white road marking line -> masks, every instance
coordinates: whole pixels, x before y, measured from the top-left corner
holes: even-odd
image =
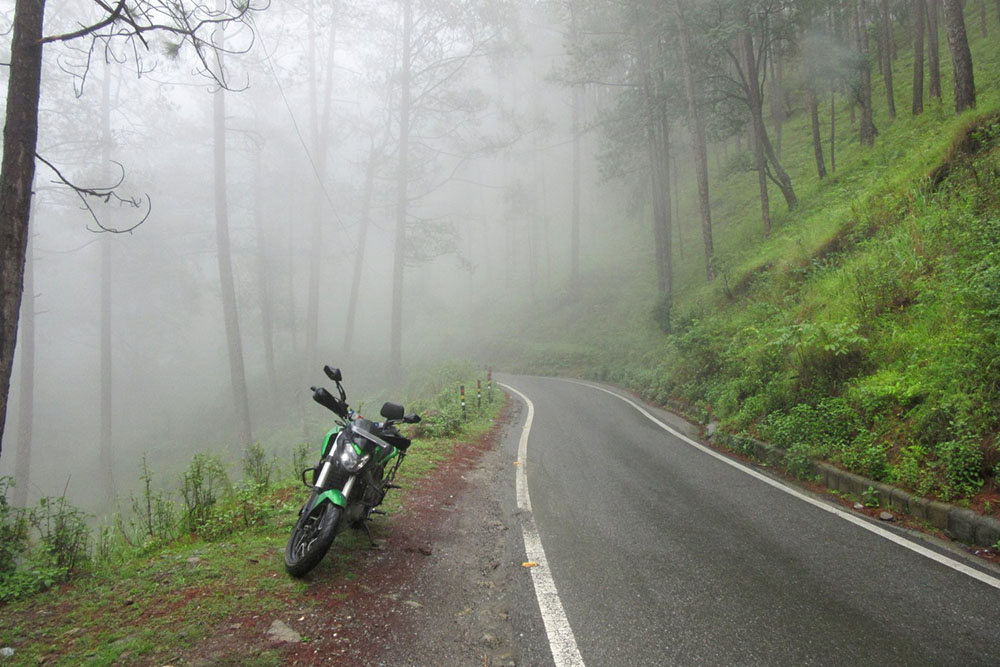
[[[523,515],[522,528],[527,560],[538,564],[530,569],[537,600],[546,631],[555,667],[583,667],[584,663],[578,650],[575,638],[566,616],[549,568],[538,530],[532,512],[526,476],[527,457],[527,445],[534,414],[534,405],[526,395],[504,383],[499,384],[517,395],[526,403],[528,411],[518,446],[516,481],[516,492],[517,504]]]
[[[1000,590],[1000,579],[992,576],[932,550],[910,541],[874,524],[860,518],[835,506],[820,501],[744,465],[689,438],[661,421],[637,403],[626,397],[600,386],[573,380],[564,381],[602,391],[623,400],[660,427],[686,443],[747,474],[767,484],[807,503],[841,518],[903,547],[995,588]]]

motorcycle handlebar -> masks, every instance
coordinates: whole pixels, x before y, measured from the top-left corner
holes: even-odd
[[[332,395],[324,387],[311,387],[313,394],[313,400],[327,408],[343,418],[346,418],[348,414],[347,405],[345,401],[338,399]]]

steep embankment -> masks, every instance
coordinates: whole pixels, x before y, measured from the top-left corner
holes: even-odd
[[[705,286],[696,244],[690,240],[686,257],[679,258],[672,312],[657,309],[643,257],[626,258],[592,276],[579,303],[554,302],[536,311],[517,331],[528,346],[520,351],[498,344],[496,352],[513,366],[531,371],[583,375],[620,383],[655,401],[681,401],[696,415],[718,419],[724,429],[765,439],[787,449],[786,466],[804,475],[808,458],[817,456],[872,478],[945,500],[966,499],[1000,487],[1000,457],[994,437],[1000,424],[1000,149],[1000,90],[997,46],[985,40],[974,43],[979,110],[956,117],[945,102],[916,117],[875,117],[881,133],[874,148],[860,148],[844,107],[836,117],[842,132],[835,175],[817,180],[805,114],[798,113],[785,128],[785,158],[801,196],[798,209],[776,211],[773,235],[763,237],[752,176],[736,169],[718,170],[712,183],[720,277]],[[690,200],[682,205],[681,225],[692,225],[696,210]],[[904,81],[911,64],[901,52],[899,79]]]

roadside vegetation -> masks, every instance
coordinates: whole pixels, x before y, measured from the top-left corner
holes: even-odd
[[[35,507],[21,508],[8,505],[9,478],[0,479],[0,646],[15,651],[3,664],[116,664],[120,662],[169,663],[212,634],[227,631],[218,624],[257,618],[291,606],[304,609],[315,603],[306,593],[317,579],[354,579],[362,574],[352,569],[356,554],[369,547],[366,537],[350,529],[341,534],[315,574],[305,580],[294,580],[283,571],[284,546],[306,492],[299,481],[301,469],[313,466],[320,447],[302,443],[274,453],[252,446],[240,462],[225,461],[211,453],[196,453],[185,470],[173,477],[156,475],[142,460],[136,465],[141,487],[127,499],[119,499],[119,511],[106,523],[95,525],[93,519],[61,498],[43,498]],[[425,372],[412,387],[407,408],[421,413],[423,421],[411,429],[413,442],[397,479],[404,489],[388,495],[383,507],[391,516],[372,522],[376,540],[407,500],[407,488],[431,474],[459,443],[476,440],[492,427],[504,404],[504,395],[496,388],[487,395],[485,374],[459,363]],[[215,656],[220,664],[281,664],[277,652]],[[464,420],[459,398],[459,386],[472,387]],[[484,387],[481,408],[474,389],[479,379]]]
[[[723,429],[769,441],[787,450],[786,466],[795,474],[807,475],[809,459],[816,456],[858,473],[938,499],[968,503],[977,495],[1000,491],[1000,452],[995,438],[1000,424],[1000,143],[1000,57],[996,8],[990,5],[989,37],[978,30],[978,3],[966,3],[977,95],[976,108],[956,116],[950,96],[952,75],[943,34],[941,44],[943,101],[930,98],[919,116],[901,112],[890,120],[877,67],[872,77],[877,138],[871,147],[862,146],[849,100],[837,97],[837,170],[818,180],[804,91],[789,91],[782,160],[797,187],[798,206],[791,210],[772,201],[772,232],[762,234],[756,172],[747,170],[750,153],[716,145],[711,182],[717,276],[708,283],[696,240],[698,209],[693,178],[681,184],[680,224],[688,242],[674,258],[674,292],[666,301],[652,287],[650,252],[636,245],[632,262],[622,257],[584,282],[581,300],[552,299],[518,326],[532,342],[521,355],[498,342],[494,351],[525,371],[587,376],[624,385],[654,402],[680,404],[698,419],[719,421]],[[896,33],[895,94],[901,104],[910,100],[913,62],[910,34],[901,29]]]

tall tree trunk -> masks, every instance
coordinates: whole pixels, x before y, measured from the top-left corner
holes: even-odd
[[[277,397],[279,391],[274,346],[274,310],[271,292],[272,288],[268,278],[267,243],[265,237],[265,227],[263,217],[263,194],[265,186],[262,170],[262,150],[258,148],[254,156],[254,196],[253,215],[257,255],[257,284],[260,297],[260,311],[267,377],[272,397]]]
[[[359,227],[357,247],[354,253],[354,265],[346,319],[344,345],[344,355],[349,358],[353,343],[356,315],[369,226],[370,222],[376,172],[377,166],[383,155],[384,146],[377,148],[372,140],[366,171],[362,202],[361,219]]]
[[[308,58],[310,131],[315,182],[312,192],[311,207],[311,238],[306,331],[306,375],[313,373],[318,365],[320,288],[321,280],[321,270],[327,261],[322,252],[323,228],[323,205],[327,167],[327,155],[329,136],[328,130],[332,89],[332,75],[335,61],[336,21],[331,18],[327,42],[327,60],[324,72],[324,85],[321,93],[317,90],[318,78],[318,50],[316,42],[316,29],[318,21],[315,15],[315,0],[310,0],[308,7],[309,22],[308,41]],[[320,105],[322,99],[322,111]]]
[[[19,425],[14,478],[17,484],[13,493],[13,506],[26,507],[27,503],[31,470],[32,436],[34,417],[35,346],[35,303],[33,243],[30,232],[27,240],[24,276],[24,296],[21,303],[19,359],[20,363],[18,425]],[[32,210],[32,218],[36,211]]]
[[[670,186],[671,170],[670,160],[672,151],[670,133],[670,121],[664,109],[659,113],[660,127],[658,147],[661,178],[660,188],[664,213],[663,225],[664,245],[661,263],[663,276],[662,293],[669,295],[673,293],[673,269],[672,265],[673,243],[673,232],[672,203]]]
[[[938,29],[940,0],[927,0],[927,11],[928,43],[929,95],[936,98],[940,101],[942,97],[941,74],[940,75],[939,33]]]
[[[860,143],[865,146],[873,146],[877,132],[873,120],[873,115],[871,85],[871,66],[869,56],[869,43],[867,27],[866,0],[856,0],[855,11],[856,32],[858,40],[858,51],[861,55],[860,66],[860,88],[857,96],[861,110],[860,119]]]
[[[311,201],[310,216],[311,223],[309,272],[307,297],[305,373],[306,378],[315,371],[318,361],[319,298],[322,258],[322,194],[325,160],[316,159]],[[317,154],[321,149],[321,139],[319,135],[317,84],[317,61],[315,1],[309,0],[307,11],[308,30],[307,39],[308,60],[307,64],[310,136],[313,155]]]
[[[895,119],[896,115],[894,96],[892,69],[892,39],[889,0],[880,0],[880,36],[883,74],[886,91],[888,111],[890,119]]]
[[[783,80],[784,76],[784,55],[779,43],[771,48],[771,73],[772,77],[771,98],[771,110],[774,127],[775,140],[774,144],[776,155],[780,159],[782,152],[783,125],[785,120],[785,114]]]
[[[750,27],[749,8],[744,8],[743,18],[746,26],[740,35],[744,73],[744,82],[752,123],[751,142],[758,181],[760,202],[765,236],[770,236],[771,226],[763,136],[766,131],[763,121],[761,92],[759,86],[758,69]]]
[[[220,283],[236,423],[236,453],[240,453],[252,444],[251,424],[242,343],[240,335],[229,231],[227,186],[226,182],[227,166],[225,103],[225,90],[220,88],[213,96],[214,140],[214,197]],[[214,42],[216,46],[220,78],[223,67],[223,30],[221,24],[215,28]]]
[[[923,112],[924,63],[924,34],[926,18],[926,6],[922,0],[914,3],[914,25],[913,29],[914,51],[912,115],[918,115]]]
[[[679,209],[679,202],[680,198],[678,184],[678,173],[676,152],[671,150],[671,169],[672,193],[671,200],[673,204],[673,210],[672,219],[674,222],[673,227],[676,228],[677,236],[677,246],[679,257],[683,260],[684,254],[681,219]]]
[[[818,109],[819,103],[816,87],[815,67],[810,60],[807,64],[806,82],[808,102],[811,125],[814,154],[817,168],[818,178],[823,179],[827,175],[823,153],[821,133]]]
[[[653,79],[648,48],[639,20],[638,12],[635,12],[635,33],[645,106],[645,121],[647,140],[647,152],[650,165],[650,179],[653,216],[653,229],[658,292],[662,295],[669,295],[672,291],[671,243],[669,187],[669,128],[659,108],[656,88]]]
[[[111,343],[112,327],[111,317],[112,309],[111,296],[112,274],[112,247],[113,235],[106,232],[101,240],[101,266],[100,351],[101,379],[100,398],[101,430],[99,456],[104,500],[108,508],[112,507],[114,496],[112,413],[112,347]],[[110,102],[111,78],[110,65],[106,62],[104,66],[104,78],[102,82],[102,117],[101,166],[102,182],[109,183],[111,154]]]
[[[659,165],[660,153],[655,129],[647,121],[646,133],[647,137],[647,153],[650,164],[650,190],[653,212],[654,260],[657,276],[657,285],[659,293],[663,294],[668,293],[668,274],[664,272],[665,245],[664,230],[666,229],[663,197],[660,195],[663,184],[662,170]]]
[[[580,293],[580,232],[581,200],[581,181],[582,177],[581,168],[581,120],[583,101],[583,85],[574,83],[572,89],[571,131],[572,135],[572,178],[570,234],[571,247],[570,252],[571,271],[569,292],[572,298],[578,298]],[[571,31],[570,38],[574,47],[579,41],[579,31],[577,11],[571,3],[570,8]]]
[[[757,60],[751,25],[751,19],[749,7],[745,5],[741,17],[745,27],[740,36],[742,61],[733,64],[741,68],[742,84],[751,116],[752,141],[760,186],[761,200],[764,221],[765,235],[769,237],[771,228],[766,180],[770,177],[778,186],[790,209],[795,208],[797,204],[797,198],[788,175],[781,165],[769,138],[763,116],[763,85],[761,79],[763,63]],[[769,173],[768,162],[774,170],[773,176]]]
[[[411,78],[411,41],[413,14],[412,0],[402,0],[403,10],[403,28],[401,52],[399,128],[398,138],[399,142],[396,187],[397,192],[395,233],[393,263],[393,283],[390,331],[390,376],[392,384],[397,385],[402,381],[402,358],[401,353],[402,331],[402,308],[405,259],[408,192],[408,155],[410,130]]]
[[[830,151],[831,172],[835,174],[836,166],[836,103],[836,94],[833,86],[831,86],[830,101]]]
[[[715,276],[714,253],[708,179],[706,142],[704,126],[698,108],[691,58],[692,59],[689,29],[685,20],[685,2],[681,0],[674,0],[674,6],[677,16],[680,41],[685,95],[688,115],[688,125],[690,130],[699,196],[699,206],[706,265],[706,279],[711,282]]]
[[[954,74],[954,93],[956,114],[965,110],[976,106],[972,59],[967,38],[961,0],[942,0],[943,4],[945,21]]]
[[[13,20],[2,163],[0,170],[0,452],[2,452],[2,441],[15,348],[23,282],[38,129],[38,111],[42,57],[42,29],[45,0],[17,0]]]
[[[662,293],[669,295],[673,292],[673,228],[675,221],[672,213],[671,178],[671,159],[673,150],[671,140],[670,119],[664,104],[658,103],[656,116],[659,121],[659,141],[657,146],[659,151],[659,162],[661,170],[661,189],[664,214],[663,226],[664,242],[662,269],[664,276]],[[657,100],[666,99],[669,94],[665,73],[662,67],[658,67],[656,80]],[[656,39],[658,62],[664,62],[666,57],[662,40]]]

